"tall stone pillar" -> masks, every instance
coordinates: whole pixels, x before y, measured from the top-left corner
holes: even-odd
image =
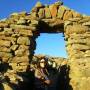
[[[65,28],[64,26],[65,32],[66,48],[67,48],[68,56],[69,60],[68,63],[70,67],[69,77],[70,79],[70,84],[73,89],[74,90],[90,90],[89,86],[90,84],[90,18],[86,17],[88,18],[83,18],[83,19],[81,18],[71,19],[65,22]]]
[[[28,20],[25,18],[24,18],[26,14],[27,13],[24,13],[19,15],[14,15],[5,21],[0,21],[0,63],[2,63],[4,67],[1,67],[0,66],[0,70],[2,68],[2,71],[0,71],[3,75],[3,76],[8,77],[10,83],[18,85],[18,84],[20,81],[23,82],[29,82],[29,80],[27,76],[24,75],[26,74],[28,75],[27,69],[29,65],[31,60],[32,60],[32,56],[33,56],[36,45],[35,40],[36,38],[39,34],[37,30],[38,21],[36,20],[32,20],[30,17]]]

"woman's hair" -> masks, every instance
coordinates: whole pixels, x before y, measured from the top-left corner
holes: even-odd
[[[40,62],[37,62],[37,68],[40,68]]]

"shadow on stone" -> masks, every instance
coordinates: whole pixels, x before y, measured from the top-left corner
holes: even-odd
[[[4,90],[4,88],[2,84],[0,82],[0,90]]]
[[[20,73],[18,73],[16,74],[22,77],[23,78],[23,82],[20,82],[19,80],[18,89],[15,90],[34,90],[34,72],[28,71]]]
[[[67,68],[67,65],[64,65],[60,67],[60,70],[57,83],[57,89],[55,90],[73,90],[73,89],[69,84],[70,80],[69,75],[69,71],[70,67],[68,66]]]

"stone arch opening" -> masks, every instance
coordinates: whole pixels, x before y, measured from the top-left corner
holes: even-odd
[[[68,87],[70,90],[69,81],[68,70],[67,72],[68,69],[66,64],[63,64],[63,66],[59,67],[61,64],[62,63],[65,61],[67,61],[67,59],[63,58],[56,57],[58,58],[50,57],[54,59],[53,60],[51,60],[57,64],[57,65],[58,66],[53,68],[58,72],[56,74],[55,72],[55,77],[58,77],[53,81],[55,82],[53,86],[51,87],[52,89],[50,90],[54,89],[52,90],[59,90],[61,88],[63,90],[67,89],[68,90]],[[60,22],[58,24],[54,24],[54,25],[52,24],[55,23],[56,22],[54,18],[53,20],[47,20],[47,21],[51,21],[52,22],[52,21],[54,22],[52,23],[48,24],[46,24],[48,23],[40,20],[39,24],[37,28],[38,30],[38,34],[36,38],[35,37],[35,42],[37,45],[36,40],[40,35],[42,33],[46,33],[50,34],[55,33],[56,35],[56,33],[60,34],[58,33],[63,33],[63,37],[64,35],[64,24],[61,19]],[[39,55],[33,55],[34,57],[32,59],[33,62],[35,59],[39,61],[40,59],[45,57],[47,56]],[[61,68],[61,72],[58,71],[57,69],[58,69]],[[48,60],[51,61],[49,57],[48,56]],[[34,50],[35,52],[36,47]],[[52,25],[50,27],[50,24]],[[54,61],[55,58],[56,61]],[[66,80],[65,78],[66,76]],[[62,61],[59,61],[60,60]]]
[[[59,34],[62,33],[63,36],[64,38],[64,24],[63,21],[54,19],[52,21],[51,19],[46,19],[45,21],[41,20],[40,20],[37,28],[38,28],[38,33],[39,33],[38,38],[40,37],[40,34]],[[55,22],[57,22],[58,21],[59,23],[56,24]],[[50,24],[48,24],[49,22]],[[60,21],[60,22],[59,21]],[[51,23],[50,22],[51,22]],[[36,39],[37,39],[37,38]]]

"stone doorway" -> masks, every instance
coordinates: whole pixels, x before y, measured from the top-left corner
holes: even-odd
[[[55,85],[51,86],[53,87],[53,89],[49,89],[52,90],[59,90],[60,89],[65,90],[67,90],[65,89],[70,90],[69,81],[68,68],[66,64],[64,64],[64,65],[60,67],[60,65],[64,62],[62,61],[66,61],[66,59],[65,58],[61,58],[57,57],[58,58],[53,57],[48,57],[49,61],[52,61],[56,63],[57,65],[58,66],[53,68],[58,71],[57,72],[55,75],[56,77],[57,75],[57,79],[54,81],[56,82]],[[61,24],[60,22],[58,26],[58,24],[53,26],[48,25],[46,22],[42,21],[39,22],[38,30],[38,34],[36,38],[35,37],[35,42],[36,44],[35,45],[39,44],[36,42],[37,37],[40,37],[40,34],[43,33],[54,34],[52,33],[57,34],[58,34],[62,33],[64,38],[64,32],[63,34],[64,30],[64,25],[61,20]],[[31,60],[34,61],[36,59],[38,61],[42,58],[46,57],[47,56],[39,55],[32,55],[35,57]],[[61,72],[60,72],[56,69],[60,69],[61,67]],[[38,47],[34,48],[37,49],[37,48]],[[57,89],[54,89],[56,88],[57,86]],[[51,59],[53,58],[53,60]],[[55,58],[55,62],[54,60]]]

